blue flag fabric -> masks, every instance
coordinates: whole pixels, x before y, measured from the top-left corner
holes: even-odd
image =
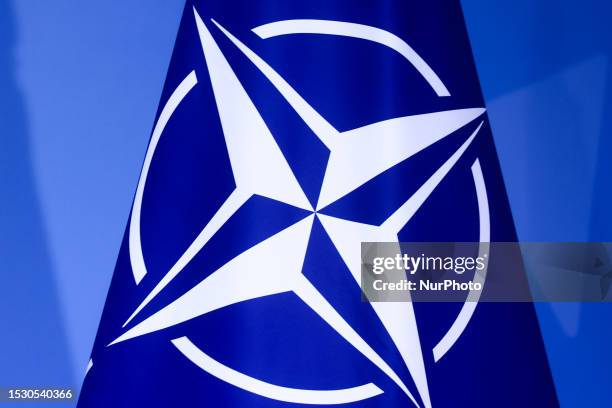
[[[359,286],[361,241],[515,241],[516,237],[459,3],[453,0],[415,1],[335,1],[209,0],[187,2],[130,216],[79,401],[79,407],[285,407],[317,404],[353,407],[513,407],[520,406],[549,407],[558,405],[534,310],[532,304],[454,303],[363,303]]]

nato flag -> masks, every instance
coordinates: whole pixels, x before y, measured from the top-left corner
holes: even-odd
[[[515,241],[516,237],[459,3],[454,0],[257,0],[204,0],[187,2],[119,256],[79,400],[79,407],[284,407],[318,405],[357,407],[549,407],[558,405],[534,309],[530,303],[368,303],[360,299],[360,242],[437,241]]]

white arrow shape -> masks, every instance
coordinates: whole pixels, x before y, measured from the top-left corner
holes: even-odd
[[[256,298],[291,291],[296,287],[300,277],[314,215],[309,216],[252,247],[231,260],[174,301],[136,325],[112,342],[109,345],[170,327],[226,306]]]
[[[342,219],[321,214],[317,215],[345,263],[358,283],[361,279],[360,244],[364,242],[397,242],[399,232],[409,221],[448,173],[469,146],[482,126],[482,122],[478,127],[462,145],[415,193],[380,226],[375,226]],[[372,306],[400,353],[427,408],[431,405],[421,347],[412,302],[373,302]]]
[[[223,225],[255,194],[277,200],[293,206],[312,211],[313,209],[267,126],[200,17],[194,9],[195,18],[215,97],[216,102],[236,185],[234,190],[183,254],[146,297],[126,321],[124,327],[177,276]],[[145,261],[138,262],[139,270],[143,270]],[[140,238],[138,234],[138,243],[136,247],[140,248]],[[142,250],[134,251],[135,255],[141,254]],[[144,271],[137,275],[142,278]]]
[[[373,178],[463,127],[484,113],[484,108],[472,108],[430,113],[391,119],[340,133],[331,146],[331,152],[316,209],[323,208],[349,193]]]
[[[461,128],[484,113],[485,108],[471,108],[437,112],[391,119],[344,132],[339,132],[307,102],[303,99],[299,93],[266,62],[242,42],[213,19],[213,22],[228,38],[266,77],[294,109],[306,124],[331,151],[319,199],[316,208],[321,209],[349,193],[381,173]]]

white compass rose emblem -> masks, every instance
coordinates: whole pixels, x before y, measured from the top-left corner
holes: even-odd
[[[476,129],[416,191],[380,225],[370,225],[320,213],[325,208],[394,166],[481,117],[486,109],[478,107],[391,118],[347,131],[339,132],[322,116],[271,66],[215,20],[204,22],[194,8],[194,17],[217,106],[236,187],[190,245],[125,322],[124,328],[171,282],[240,208],[256,194],[308,211],[302,219],[237,255],[175,300],[128,329],[108,346],[170,327],[230,305],[280,293],[293,293],[334,331],[392,380],[415,405],[420,405],[402,379],[344,318],[301,272],[314,219],[318,218],[342,259],[356,280],[360,281],[360,242],[397,242],[399,233],[466,151],[483,125],[482,118]],[[219,30],[272,84],[330,152],[317,203],[310,203],[272,134],[209,30]],[[477,304],[478,293],[471,293],[452,325],[432,350],[422,350],[414,310],[411,303],[372,303],[372,307],[401,355],[425,407],[431,406],[423,352],[433,352],[435,362],[443,357],[465,330]],[[266,382],[233,369],[208,355],[186,336],[171,341],[185,357],[208,373],[241,389],[280,401],[309,404],[341,404],[367,399],[385,392],[374,383],[358,384],[351,388],[322,390],[290,388]],[[329,20],[283,20],[256,27],[252,31],[263,40],[282,35],[305,34],[352,37],[390,48],[408,60],[439,97],[451,95],[441,80],[423,59],[403,40],[388,31],[365,25]],[[173,92],[160,113],[149,145],[134,201],[129,228],[129,254],[134,277],[137,284],[148,274],[140,236],[140,217],[149,168],[164,129],[176,109],[199,81],[193,70]],[[480,165],[476,159],[471,168],[478,204],[481,242],[489,242],[489,211],[486,189]]]

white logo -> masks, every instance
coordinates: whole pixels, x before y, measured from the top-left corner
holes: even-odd
[[[124,327],[179,273],[233,215],[255,194],[309,211],[309,215],[236,256],[177,299],[131,328],[110,345],[166,328],[230,305],[265,296],[289,292],[294,294],[346,341],[394,382],[416,406],[420,405],[400,377],[330,304],[301,272],[314,217],[318,218],[347,267],[358,282],[360,278],[360,242],[398,242],[397,234],[405,226],[474,140],[482,125],[420,186],[417,191],[380,225],[369,225],[321,214],[319,210],[335,202],[378,175],[473,121],[484,113],[484,108],[463,109],[394,118],[340,133],[308,103],[293,87],[259,56],[213,19],[206,25],[194,8],[194,15],[220,118],[236,187],[193,242],[126,321]],[[266,124],[209,31],[214,26],[230,40],[275,87],[329,151],[329,158],[316,207],[311,205]],[[370,398],[385,392],[372,382],[345,389],[319,390],[289,388],[265,382],[235,370],[210,357],[185,336],[171,341],[189,360],[210,374],[241,389],[280,401],[309,404],[342,404]],[[449,96],[449,92],[436,74],[405,41],[391,33],[374,27],[346,22],[319,20],[287,20],[274,22],[254,28],[253,32],[262,39],[291,34],[313,34],[351,37],[376,43],[394,50],[411,63],[439,97]],[[425,407],[431,407],[423,356],[412,303],[372,303],[373,308],[398,350],[415,383],[419,396]],[[147,272],[140,239],[140,217],[144,190],[151,161],[165,127],[175,110],[199,80],[193,70],[175,90],[166,103],[155,126],[140,178],[131,216],[129,234],[129,250],[132,269],[137,285]],[[471,302],[466,302],[449,330],[432,350],[435,362],[443,357],[465,330],[477,304],[478,293],[469,293]],[[471,167],[480,215],[480,242],[489,242],[489,212],[485,182],[477,159]],[[474,279],[484,280],[484,274]]]

